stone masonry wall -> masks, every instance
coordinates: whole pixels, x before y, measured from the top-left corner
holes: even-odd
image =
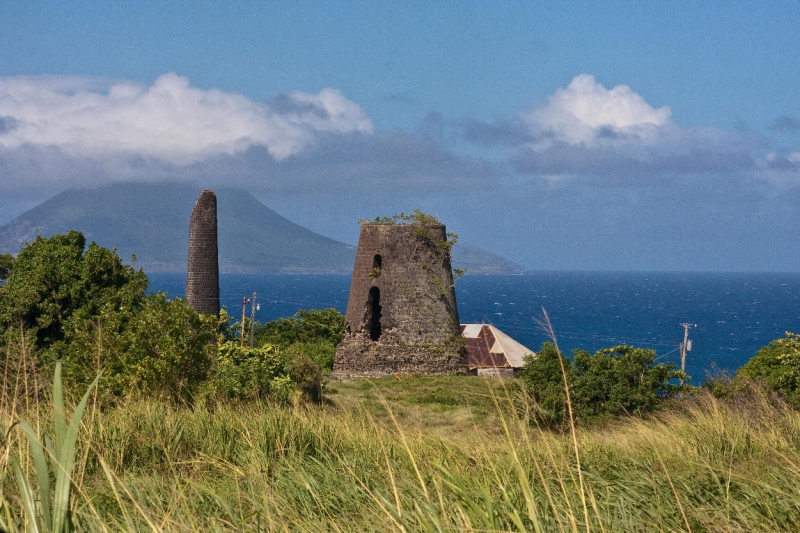
[[[466,362],[466,348],[456,338],[445,344],[423,345],[401,345],[372,342],[366,334],[358,335],[347,335],[337,348],[333,378],[343,380],[357,378],[375,378],[390,375],[406,375],[411,374],[426,375],[468,374]]]
[[[466,369],[465,350],[460,342],[460,328],[445,226],[441,224],[387,224],[365,223],[361,228],[346,316],[346,336],[338,348],[334,365],[334,377],[374,376],[400,373],[441,374],[461,372]],[[374,328],[376,319],[380,324],[379,335]],[[380,300],[377,309],[373,302],[376,297]]]
[[[217,230],[217,201],[216,196],[211,190],[203,190],[197,201],[190,218],[190,226],[186,294],[187,303],[198,312],[218,315],[220,310],[219,293],[219,276]]]

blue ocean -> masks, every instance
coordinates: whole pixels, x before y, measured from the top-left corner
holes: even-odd
[[[601,348],[626,344],[656,349],[658,360],[679,363],[679,345],[683,338],[681,323],[698,324],[689,331],[693,350],[688,353],[686,369],[696,385],[705,380],[708,372],[734,371],[751,358],[759,348],[784,335],[786,331],[800,332],[800,273],[674,273],[542,272],[516,276],[465,276],[456,283],[456,291],[461,323],[491,323],[535,351],[548,337],[537,323],[546,308],[562,351],[569,353],[577,347],[593,352]],[[292,315],[299,309],[332,307],[345,312],[350,282],[350,275],[221,274],[221,303],[235,316],[241,312],[242,296],[256,292],[261,308],[256,318],[262,322]],[[171,296],[184,296],[185,276],[178,274],[149,274],[152,290],[167,292]]]

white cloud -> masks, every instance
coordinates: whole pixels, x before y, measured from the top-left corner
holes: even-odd
[[[326,88],[315,95],[297,92],[281,98],[281,104],[254,101],[241,94],[192,87],[187,78],[170,73],[161,76],[150,86],[128,81],[112,82],[83,77],[0,77],[0,146],[11,149],[27,145],[56,147],[70,155],[94,157],[121,154],[136,154],[182,165],[200,161],[212,155],[239,153],[252,146],[264,146],[277,161],[298,153],[314,142],[317,133],[371,133],[374,127],[363,109],[334,89]]]
[[[574,78],[566,88],[560,88],[548,98],[548,104],[521,115],[523,120],[537,137],[546,137],[546,141],[538,147],[545,148],[555,141],[575,145],[591,146],[596,144],[623,141],[652,142],[664,128],[673,128],[670,107],[653,108],[645,99],[626,85],[619,85],[609,90],[595,80],[594,75],[580,74]]]

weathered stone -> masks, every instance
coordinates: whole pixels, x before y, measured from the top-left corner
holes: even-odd
[[[467,371],[465,346],[461,335],[445,226],[441,224],[394,224],[364,223],[361,228],[346,316],[346,336],[337,348],[333,377],[338,379],[412,373],[428,375],[462,373]]]
[[[219,293],[219,276],[217,230],[217,203],[216,196],[211,190],[203,190],[198,199],[191,215],[190,224],[186,295],[187,303],[199,313],[204,313],[218,315],[220,310]]]

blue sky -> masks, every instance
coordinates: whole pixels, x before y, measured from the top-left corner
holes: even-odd
[[[799,270],[800,194],[800,3],[796,2],[601,2],[327,2],[86,2],[0,2],[0,223],[69,186],[86,186],[118,180],[189,180],[212,186],[245,186],[278,212],[325,235],[354,243],[358,219],[419,207],[436,213],[467,242],[495,251],[535,269],[686,270]]]

